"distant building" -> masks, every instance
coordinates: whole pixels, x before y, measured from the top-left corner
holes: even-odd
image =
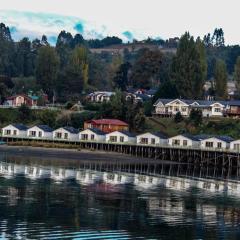
[[[106,142],[115,143],[136,143],[136,139],[135,135],[127,131],[116,131],[106,134]]]
[[[58,129],[57,129],[53,131],[53,139],[60,140],[64,140],[77,141],[78,139],[79,133],[78,135],[79,131],[78,130],[72,127],[63,127]]]
[[[100,119],[96,120],[92,120],[84,122],[84,129],[93,129],[95,128],[100,130],[106,133],[108,133],[116,131],[129,131],[129,126],[127,123],[117,119]]]
[[[91,128],[83,130],[79,134],[79,139],[82,141],[105,141],[105,133],[102,131],[98,129],[94,128],[90,129]]]
[[[230,147],[230,143],[234,140],[230,137],[226,136],[207,136],[200,139],[201,147],[201,148],[206,149],[228,149]]]
[[[155,144],[159,145],[159,144],[163,145],[167,144],[167,137],[163,134],[159,132],[154,132],[156,133],[145,133],[138,135],[137,136],[137,144],[150,145],[155,145]]]
[[[105,101],[109,101],[111,97],[112,96],[116,93],[112,92],[104,91],[97,91],[92,93],[91,93],[87,95],[86,100],[87,98],[87,101],[91,102],[100,103]]]
[[[37,106],[38,97],[36,96],[29,96],[25,94],[19,94],[17,95],[11,96],[6,98],[5,102],[2,104],[5,105],[14,107],[18,107],[24,104],[30,107]]]
[[[3,128],[2,129],[2,135],[5,136],[22,137],[26,137],[27,135],[27,129],[28,129],[25,125],[21,124],[12,124],[7,126]]]
[[[46,125],[37,125],[32,127],[27,130],[27,136],[33,138],[43,138],[52,139],[53,133],[53,129]]]
[[[170,146],[179,147],[199,147],[200,141],[199,143],[199,139],[194,136],[193,136],[189,134],[184,134],[176,136],[175,136],[171,138],[168,139],[168,143]]]

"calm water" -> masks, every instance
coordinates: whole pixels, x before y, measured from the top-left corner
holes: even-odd
[[[167,239],[171,240],[178,239],[182,240],[193,239],[240,239],[240,182],[221,179],[221,175],[216,169],[196,169],[183,165],[174,166],[149,162],[149,163],[134,164],[130,162],[120,163],[116,161],[110,162],[77,161],[30,159],[4,156],[0,162],[0,239]],[[219,180],[208,179],[214,173]]]

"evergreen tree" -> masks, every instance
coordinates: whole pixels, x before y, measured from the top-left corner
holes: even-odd
[[[174,120],[177,124],[178,123],[183,121],[183,117],[180,112],[177,112],[174,118]]]
[[[237,59],[234,70],[234,79],[236,86],[239,97],[240,95],[240,55]]]
[[[129,81],[128,80],[128,73],[131,66],[132,65],[128,62],[121,64],[114,78],[114,84],[115,88],[121,89],[122,91],[126,91]]]
[[[136,132],[140,132],[144,131],[146,119],[142,109],[141,108],[134,118],[134,128]]]
[[[227,71],[225,62],[222,60],[218,59],[216,62],[214,74],[215,88],[216,97],[219,99],[226,99],[227,97]]]
[[[198,47],[194,41],[193,37],[188,34],[190,33],[186,33],[181,37],[177,51],[176,56],[173,61],[172,68],[172,78],[174,82],[179,93],[180,97],[197,99],[195,98],[201,98],[203,94],[203,88],[205,77],[205,68],[203,67],[205,60],[203,52],[203,45],[198,43]]]

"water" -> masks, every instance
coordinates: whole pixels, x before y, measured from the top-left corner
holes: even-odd
[[[108,161],[79,161],[42,159],[11,156],[2,158],[0,165],[0,239],[164,239],[174,240],[201,239],[240,239],[240,182],[229,174],[229,179],[222,179],[220,171],[212,169],[195,169],[185,165],[171,165],[153,162],[142,162],[138,164],[130,162]],[[214,174],[216,179],[209,179]]]

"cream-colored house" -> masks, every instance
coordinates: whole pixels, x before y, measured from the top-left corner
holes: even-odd
[[[125,131],[114,131],[114,132],[106,134],[106,142],[113,143],[136,143],[136,139],[135,135],[129,132]]]
[[[163,134],[159,132],[151,133],[148,132],[148,133],[141,134],[136,136],[137,142],[137,144],[148,145],[166,145],[168,141],[167,142],[167,137]]]
[[[211,137],[206,137],[200,140],[200,145],[202,149],[218,149],[222,150],[229,149],[230,145],[230,143],[234,140],[230,137],[226,136],[213,136]]]
[[[232,141],[230,144],[230,149],[235,151],[240,152],[240,140],[238,139],[239,140]]]
[[[26,137],[27,135],[27,129],[28,129],[25,125],[21,124],[11,124],[3,128],[2,129],[2,136],[7,137]]]
[[[62,140],[75,141],[79,140],[79,131],[76,129],[72,127],[62,127],[60,128],[59,128],[53,131],[53,139],[56,140]]]
[[[181,134],[183,135],[178,135],[170,138],[168,139],[168,143],[170,146],[179,147],[199,147],[200,143],[198,139],[195,137],[191,135],[187,134]]]
[[[37,125],[32,127],[27,130],[27,137],[32,138],[48,139],[52,139],[53,135],[53,129],[46,125]]]
[[[84,130],[79,133],[79,139],[82,141],[91,141],[91,142],[95,141],[100,142],[104,142],[105,140],[105,133],[98,129],[94,128],[90,129],[90,128]]]

